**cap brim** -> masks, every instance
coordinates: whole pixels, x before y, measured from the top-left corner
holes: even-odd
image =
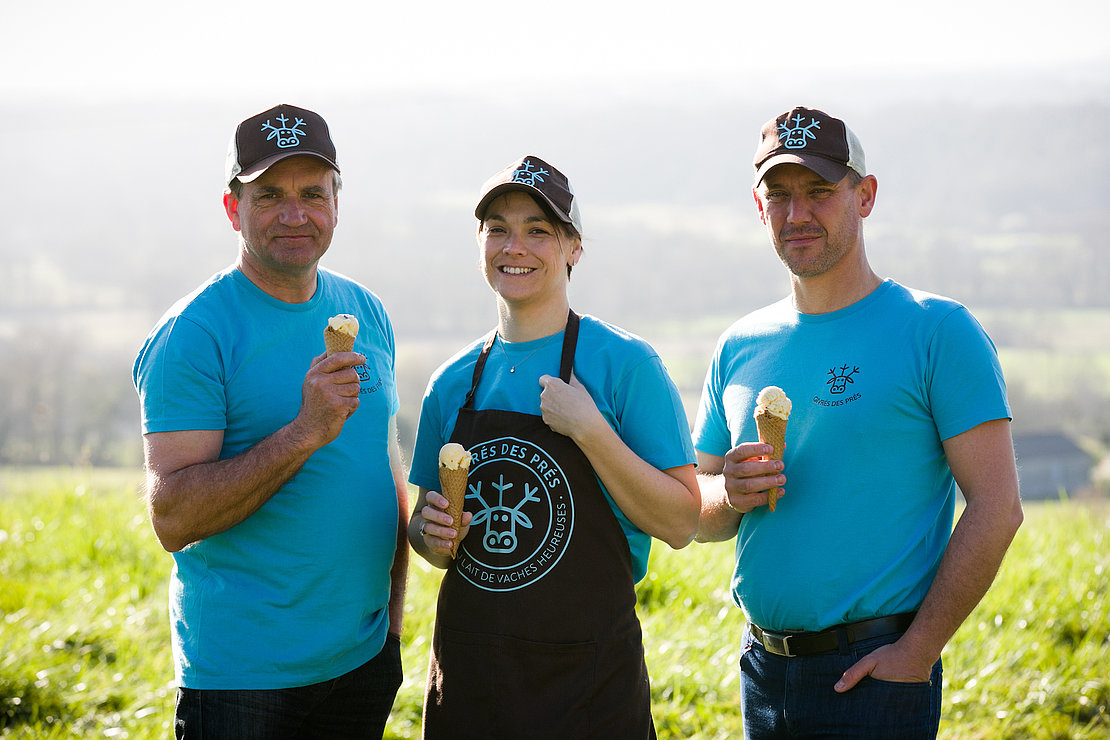
[[[838,182],[844,178],[850,170],[849,166],[812,154],[807,155],[786,153],[781,153],[767,159],[758,169],[755,176],[755,186],[759,185],[767,174],[776,166],[783,164],[796,164],[807,168],[826,180],[833,183]]]
[[[530,195],[541,199],[561,221],[576,228],[574,221],[546,196],[543,192],[536,188],[523,183],[515,182],[497,184],[486,193],[482,197],[475,209],[475,217],[482,221],[485,211],[491,202],[505,193],[514,191],[525,192]]]
[[[313,157],[325,163],[337,172],[341,171],[337,164],[325,156],[315,152],[301,150],[297,151],[284,152],[270,156],[256,163],[252,167],[237,174],[234,178],[243,183],[251,182],[262,174],[270,167],[282,160],[295,156],[308,156]]]

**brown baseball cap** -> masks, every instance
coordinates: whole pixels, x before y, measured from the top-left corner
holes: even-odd
[[[576,198],[568,180],[559,170],[537,157],[528,155],[511,163],[486,181],[482,187],[479,202],[475,210],[475,216],[481,220],[489,204],[500,195],[510,191],[523,191],[538,197],[548,204],[558,218],[573,227],[580,237],[582,233],[581,219]]]
[[[763,124],[754,160],[755,174],[755,185],[759,185],[766,174],[776,165],[790,163],[802,165],[830,182],[839,182],[851,170],[857,172],[861,177],[866,175],[864,152],[857,137],[842,121],[816,109],[797,107]]]
[[[237,126],[230,143],[226,161],[225,182],[229,184],[236,179],[244,183],[252,181],[277,162],[288,157],[300,155],[311,155],[323,161],[338,172],[335,147],[332,141],[327,124],[319,114],[309,110],[286,104],[282,104],[245,119]]]

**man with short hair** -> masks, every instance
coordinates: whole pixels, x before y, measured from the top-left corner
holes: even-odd
[[[281,104],[241,122],[232,137],[226,172],[225,211],[239,237],[238,260],[170,308],[153,329],[135,361],[134,380],[141,401],[150,516],[157,538],[176,561],[170,580],[170,612],[178,692],[175,726],[177,737],[275,738],[284,737],[381,737],[402,677],[399,640],[407,565],[407,496],[396,433],[397,400],[393,328],[379,299],[362,285],[317,265],[330,246],[337,219],[340,180],[335,149],[326,122],[316,112]],[[339,313],[355,317],[359,326],[353,352],[324,353],[324,328]]]
[[[732,595],[749,620],[740,662],[745,738],[829,737],[928,738],[937,734],[941,699],[941,650],[989,587],[1022,518],[1005,387],[994,345],[972,315],[959,303],[879,278],[869,265],[864,247],[863,221],[874,208],[878,181],[866,171],[860,140],[841,121],[819,110],[797,107],[764,124],[755,160],[754,200],[774,248],[791,274],[791,296],[740,319],[720,339],[705,383],[694,430],[703,494],[699,541],[737,540]],[[767,459],[773,446],[759,442],[753,413],[760,390],[778,385],[791,400],[783,461]],[[957,483],[967,502],[953,531]],[[774,511],[768,505],[768,490],[785,487]]]

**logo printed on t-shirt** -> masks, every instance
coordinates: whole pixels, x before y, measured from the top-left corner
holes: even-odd
[[[574,511],[572,495],[561,467],[545,450],[531,442],[513,437],[501,437],[471,447],[473,466],[469,475],[466,510],[473,512],[469,534],[459,548],[456,564],[461,575],[477,587],[490,591],[511,591],[530,586],[551,571],[565,552],[573,531]]]
[[[837,395],[845,393],[849,384],[856,383],[852,376],[861,371],[858,366],[853,366],[849,372],[848,365],[843,365],[839,368],[832,368],[827,372],[831,376],[826,383],[829,387],[830,394]]]
[[[384,384],[384,380],[379,376],[376,381],[371,385],[367,386],[366,383],[371,381],[371,375],[366,365],[364,364],[356,367],[360,383],[360,394],[371,394],[381,389]]]
[[[845,364],[829,369],[826,374],[828,378],[825,383],[828,398],[822,394],[814,395],[812,403],[819,406],[828,407],[836,407],[860,400],[863,396],[862,392],[858,391],[846,397],[850,387],[856,384],[856,376],[862,372],[858,366]]]

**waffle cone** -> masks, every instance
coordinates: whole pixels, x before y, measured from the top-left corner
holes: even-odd
[[[324,329],[324,339],[328,357],[336,353],[353,351],[355,337],[343,332],[337,332],[329,326]]]
[[[467,486],[468,468],[462,467],[455,469],[439,466],[439,476],[442,495],[448,499],[447,513],[452,517],[453,525],[456,529],[460,528]],[[459,543],[457,538],[451,544],[451,556],[455,557]]]
[[[785,434],[787,426],[787,420],[769,413],[760,412],[755,414],[758,436],[760,442],[772,445],[774,451],[764,459],[783,460]],[[780,488],[775,487],[768,490],[768,506],[771,512],[775,511],[778,499],[781,492]]]

